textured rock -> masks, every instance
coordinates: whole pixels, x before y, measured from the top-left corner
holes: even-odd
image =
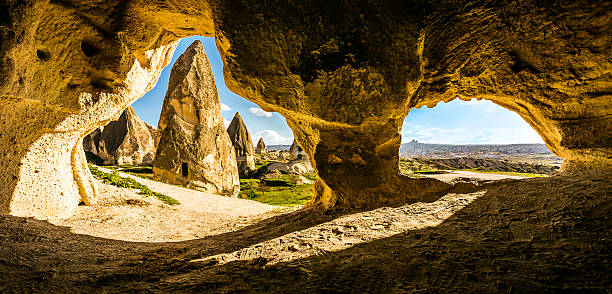
[[[277,170],[283,173],[297,174],[301,174],[313,171],[313,168],[309,160],[305,158],[298,159],[292,160],[287,163],[278,162],[272,163],[266,166],[266,171],[271,172]]]
[[[258,154],[266,153],[266,146],[263,140],[263,138],[260,138],[258,141],[257,145],[255,149],[255,153]]]
[[[299,157],[305,157],[306,154],[299,144],[298,144],[296,140],[294,139],[289,149],[289,154],[290,154],[292,159],[295,159]]]
[[[152,165],[155,154],[155,140],[151,133],[150,126],[141,120],[130,105],[122,114],[117,121],[112,121],[104,127],[97,129],[84,139],[84,144],[90,140],[94,141],[93,145],[97,147],[96,152],[90,151],[102,159],[106,165],[112,164],[143,165]],[[88,151],[86,147],[85,151]]]
[[[402,121],[413,107],[430,106],[459,97],[487,99],[521,115],[542,137],[551,151],[564,159],[563,172],[608,171],[612,165],[611,79],[611,3],[604,1],[463,1],[459,6],[456,1],[304,1],[281,3],[234,1],[71,1],[11,1],[0,4],[0,115],[0,182],[0,212],[43,217],[69,214],[78,202],[94,199],[94,184],[84,162],[81,139],[95,128],[104,125],[153,86],[179,38],[192,35],[215,36],[224,62],[224,78],[230,90],[260,105],[263,110],[282,113],[321,178],[315,185],[316,203],[325,206],[374,206],[434,198],[449,187],[434,181],[407,179],[398,175],[398,154]]]
[[[89,152],[97,156],[98,156],[99,149],[99,145],[100,137],[103,131],[104,127],[101,127],[97,128],[92,132],[83,138],[83,147],[85,152]]]
[[[235,150],[238,166],[239,174],[247,174],[255,169],[254,154],[255,154],[252,141],[249,133],[239,113],[237,112],[228,127],[227,132],[229,135]]]
[[[223,124],[223,120],[219,98],[210,64],[200,41],[195,41],[179,58],[173,67],[171,72],[168,90],[165,97],[159,122],[159,141],[153,167],[154,177],[175,184],[183,185],[212,193],[236,196],[240,190],[236,158],[233,146]]]

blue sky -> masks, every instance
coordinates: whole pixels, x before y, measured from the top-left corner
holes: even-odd
[[[411,110],[404,122],[402,133],[402,141],[407,142],[414,139],[424,143],[473,144],[544,143],[539,135],[518,115],[488,101],[464,101],[454,100],[448,103],[440,103],[434,108],[430,109],[425,107]],[[170,64],[163,70],[156,86],[149,92],[132,105],[139,117],[156,128],[167,88],[172,65],[191,43],[197,40],[201,40],[210,62],[222,105],[222,114],[227,126],[236,112],[240,113],[255,143],[262,137],[267,145],[290,144],[293,140],[293,134],[281,114],[265,112],[257,105],[231,92],[225,85],[222,70],[223,65],[213,38],[196,36],[187,38],[181,40]]]

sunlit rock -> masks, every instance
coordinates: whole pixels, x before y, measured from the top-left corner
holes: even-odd
[[[255,153],[250,135],[247,128],[238,112],[237,112],[228,127],[227,132],[229,135],[235,150],[238,166],[239,174],[247,174],[251,172],[255,169],[254,155]]]
[[[164,102],[159,122],[159,141],[153,167],[154,177],[161,180],[174,184],[184,185],[213,193],[236,196],[239,191],[239,183],[236,157],[232,144],[224,126],[219,99],[211,67],[200,41],[196,41],[182,54],[172,68],[168,90]]]
[[[431,200],[440,196],[449,186],[435,181],[404,178],[398,174],[398,153],[402,121],[411,109],[457,98],[487,99],[521,115],[542,137],[551,151],[564,159],[563,172],[598,172],[612,167],[611,79],[609,5],[574,2],[511,1],[503,5],[468,0],[456,6],[447,1],[343,1],[278,3],[230,1],[75,1],[13,1],[2,6],[0,57],[0,164],[0,212],[41,217],[67,215],[80,202],[95,199],[95,185],[86,167],[81,139],[88,133],[118,117],[126,107],[153,87],[162,68],[169,61],[177,40],[190,35],[215,36],[224,64],[225,82],[232,91],[258,104],[263,110],[283,114],[321,179],[315,183],[315,205],[326,207],[394,205],[409,201]]]

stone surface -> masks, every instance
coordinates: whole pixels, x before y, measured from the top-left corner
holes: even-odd
[[[84,163],[81,138],[119,115],[122,110],[153,86],[163,67],[169,60],[178,39],[192,35],[215,36],[223,61],[225,82],[232,91],[258,104],[264,110],[283,114],[320,177],[316,187],[315,204],[325,207],[390,205],[439,197],[449,186],[434,181],[405,179],[398,173],[398,153],[402,121],[413,107],[431,106],[456,97],[486,99],[520,114],[542,137],[551,151],[564,159],[563,173],[609,170],[612,165],[611,81],[611,3],[603,1],[464,1],[459,5],[454,1],[320,1],[277,3],[237,1],[75,1],[6,1],[0,4],[0,137],[0,182],[0,212],[41,217],[67,215],[82,200],[94,199],[94,185]]]
[[[263,138],[260,138],[258,141],[258,142],[255,149],[255,153],[258,154],[266,153],[266,146],[263,140]]]
[[[155,140],[151,133],[150,126],[141,120],[130,105],[122,114],[117,121],[112,121],[104,127],[97,129],[86,137],[83,142],[86,151],[92,152],[103,160],[105,165],[124,165],[152,165],[155,154]],[[93,146],[89,147],[85,145],[86,143]],[[97,147],[95,150],[91,147]]]
[[[89,152],[97,156],[99,152],[99,147],[100,137],[103,131],[104,127],[100,127],[98,128],[97,128],[92,132],[83,138],[83,147],[85,152]]]
[[[236,196],[240,190],[236,158],[233,146],[223,124],[223,120],[219,98],[210,64],[200,41],[195,41],[179,58],[173,67],[171,72],[168,90],[165,97],[159,122],[159,141],[153,167],[154,178],[171,183],[182,185],[217,194]]]
[[[299,159],[292,160],[286,163],[280,162],[275,162],[268,165],[266,167],[267,172],[271,172],[277,170],[283,173],[297,174],[301,174],[314,171],[310,161],[306,158],[301,158]]]
[[[243,121],[239,113],[237,112],[228,127],[227,132],[229,135],[235,150],[238,166],[239,174],[247,174],[255,170],[254,154],[255,154],[251,137],[246,126]]]
[[[289,153],[292,159],[296,159],[299,157],[305,157],[306,154],[299,144],[298,144],[296,140],[294,139],[289,149]]]

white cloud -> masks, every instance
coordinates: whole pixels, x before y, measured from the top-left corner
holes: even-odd
[[[225,126],[226,130],[228,128],[231,122],[228,120],[224,118],[223,117],[223,122]]]
[[[260,108],[256,107],[251,107],[250,109],[249,107],[249,112],[250,112],[255,115],[258,116],[266,117],[271,118],[273,115],[273,113],[264,111]]]
[[[408,123],[404,125],[402,135],[404,143],[409,141],[415,139],[423,143],[463,144],[505,144],[528,143],[543,143],[542,138],[531,128],[485,128],[481,129],[453,128],[448,129],[435,127],[430,127]]]
[[[221,111],[230,111],[231,109],[229,106],[223,103],[221,103]]]
[[[293,141],[293,137],[288,138],[283,136],[279,134],[275,131],[273,130],[264,130],[262,131],[256,132],[253,137],[254,141],[255,142],[252,143],[257,144],[259,138],[263,138],[264,141],[266,145],[290,145]]]

